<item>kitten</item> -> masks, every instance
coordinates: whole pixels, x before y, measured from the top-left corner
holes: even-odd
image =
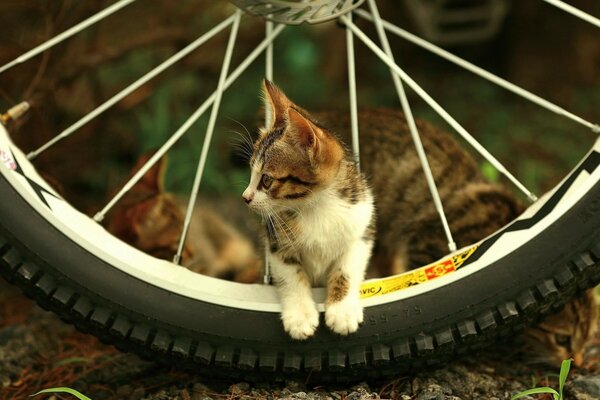
[[[358,172],[356,164],[342,143],[325,128],[314,122],[307,112],[293,103],[272,83],[264,80],[265,106],[269,122],[255,143],[250,163],[252,179],[242,195],[250,208],[262,214],[266,221],[269,259],[274,280],[280,296],[284,329],[295,339],[305,339],[313,335],[319,323],[319,313],[311,294],[312,285],[326,285],[327,291],[325,318],[326,325],[336,333],[346,335],[356,331],[363,320],[363,312],[359,300],[359,287],[364,277],[374,240],[374,217],[373,196],[364,176]]]
[[[163,184],[163,176],[167,161],[162,157],[124,197],[107,217],[106,222],[107,230],[124,241],[154,257],[171,260],[176,253],[184,221],[185,202],[164,191]],[[262,268],[261,261],[249,240],[228,223],[208,205],[207,199],[201,199],[200,205],[196,206],[182,257],[182,264],[192,271],[211,276],[247,283],[258,282]],[[152,155],[144,154],[138,160],[130,175],[135,174]]]
[[[549,316],[536,326],[527,329],[523,336],[525,344],[523,348],[526,361],[533,364],[544,363],[554,365],[560,364],[563,360],[572,358],[576,366],[583,366],[586,347],[595,336],[599,329],[600,317],[599,306],[596,299],[595,289],[589,289],[580,297],[576,298],[567,304],[561,312]]]

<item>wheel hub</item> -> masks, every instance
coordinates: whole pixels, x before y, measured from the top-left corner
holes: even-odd
[[[248,13],[253,15],[260,16],[279,23],[295,25],[307,22],[312,24],[319,23],[331,20],[349,12],[362,4],[364,0],[274,0],[231,0],[231,2]]]

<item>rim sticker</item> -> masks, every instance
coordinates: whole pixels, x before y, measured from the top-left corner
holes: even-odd
[[[8,168],[12,170],[16,170],[17,166],[10,152],[5,151],[1,149],[0,150],[0,162],[2,163]]]
[[[458,270],[480,245],[474,245],[466,250],[446,259],[440,261],[428,266],[423,267],[398,275],[387,278],[364,282],[360,288],[360,298],[368,298],[387,294],[426,282],[448,274]]]

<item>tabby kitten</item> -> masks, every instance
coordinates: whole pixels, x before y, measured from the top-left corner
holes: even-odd
[[[361,169],[368,177],[375,196],[375,204],[377,212],[377,236],[371,264],[370,273],[373,277],[396,274],[431,263],[448,254],[448,243],[438,214],[434,206],[412,138],[404,115],[398,111],[380,108],[359,110],[360,147]],[[425,121],[417,119],[416,123],[439,193],[453,237],[459,248],[478,241],[493,233],[510,222],[523,212],[523,207],[514,195],[499,185],[486,181],[473,157],[458,144],[449,133]],[[335,112],[318,113],[319,120],[339,132],[344,140],[350,141],[350,121],[347,113]]]
[[[183,225],[186,202],[165,191],[163,187],[163,176],[167,161],[162,157],[124,197],[107,217],[106,222],[107,230],[124,241],[154,257],[172,260],[177,249]],[[195,272],[210,276],[248,283],[258,282],[262,271],[262,262],[250,241],[215,211],[211,208],[207,199],[202,199],[194,212],[182,258],[182,265]],[[152,154],[143,154],[131,172],[131,176],[142,167]]]
[[[280,296],[284,329],[295,339],[305,339],[313,335],[319,323],[319,313],[311,293],[311,285],[327,285],[327,292],[325,324],[336,333],[346,335],[356,331],[363,320],[363,312],[359,300],[359,287],[364,277],[374,240],[374,218],[373,197],[364,176],[358,172],[355,162],[340,141],[325,128],[314,122],[307,112],[293,103],[272,83],[264,80],[264,95],[268,123],[255,144],[250,162],[251,172],[250,183],[242,195],[250,208],[262,214],[266,221],[269,256],[272,274]]]
[[[566,359],[572,358],[576,366],[583,366],[586,347],[598,332],[600,321],[599,305],[596,298],[595,289],[589,289],[581,296],[568,303],[561,312],[549,316],[537,325],[526,330],[523,337],[525,342],[524,354],[528,363],[537,364],[541,363],[555,365]]]

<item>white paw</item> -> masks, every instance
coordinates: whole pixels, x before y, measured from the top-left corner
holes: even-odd
[[[292,305],[284,308],[282,314],[282,319],[285,331],[288,332],[293,339],[304,340],[312,336],[315,332],[319,323],[319,314],[314,303],[310,302]]]
[[[362,307],[357,300],[345,300],[340,302],[329,304],[325,314],[325,320],[328,327],[333,331],[341,335],[345,335],[357,331],[359,324],[363,322],[363,312]]]

